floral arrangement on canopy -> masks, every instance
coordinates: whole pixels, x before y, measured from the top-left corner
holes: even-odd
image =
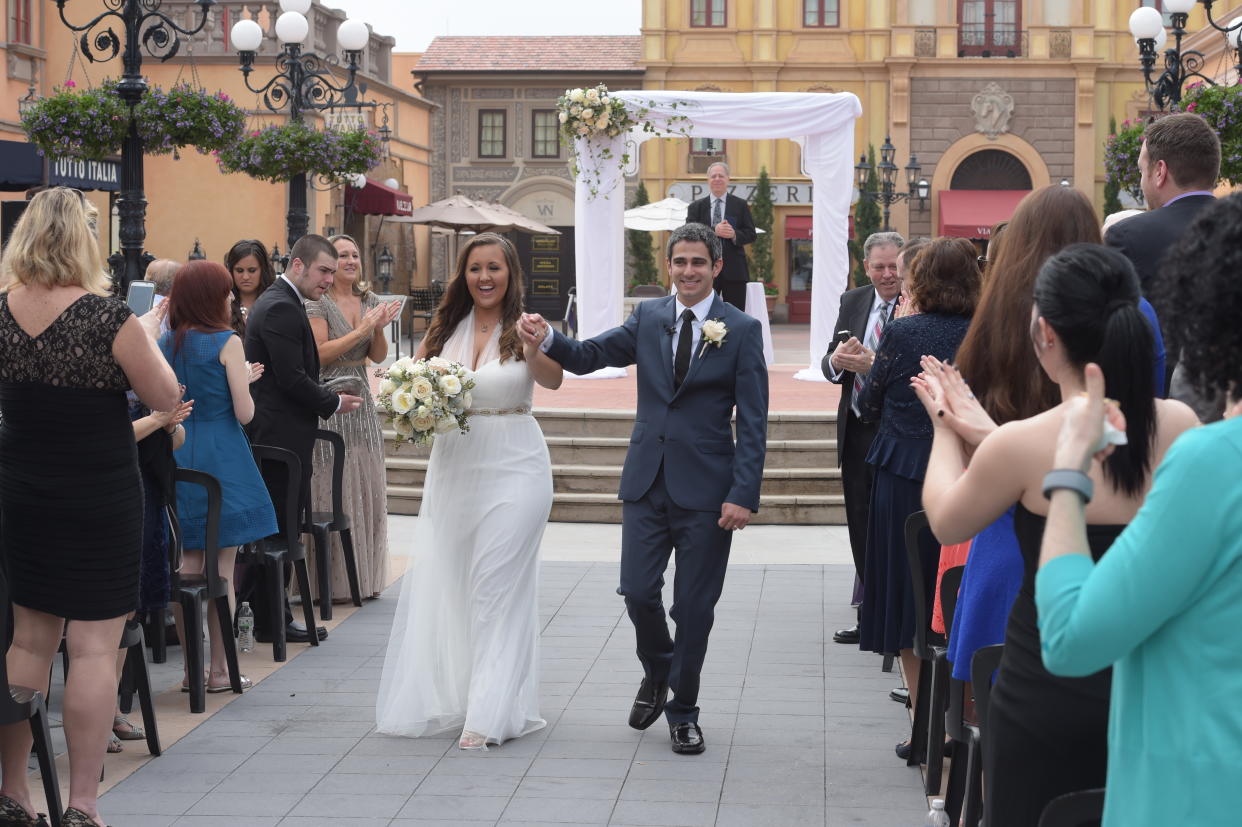
[[[1204,118],[1216,132],[1221,142],[1221,159],[1220,178],[1236,185],[1242,183],[1242,81],[1231,85],[1196,83],[1187,87],[1179,104],[1170,111],[1192,113]],[[1140,120],[1126,120],[1115,134],[1109,136],[1105,148],[1105,165],[1108,180],[1138,199],[1142,198],[1138,158],[1142,145],[1146,121]]]
[[[660,131],[649,119],[649,107],[627,102],[611,94],[604,83],[594,87],[568,89],[556,100],[562,141],[570,151],[571,168],[575,176],[582,174],[574,146],[581,146],[590,160],[587,183],[591,198],[599,196],[602,185],[600,170],[605,162],[614,161],[623,172],[630,165],[631,155],[629,149],[616,157],[610,147],[601,147],[588,139],[603,136],[613,138],[629,132],[635,128],[651,133]],[[661,130],[689,136],[689,120],[685,115],[674,114],[661,126]],[[578,144],[576,139],[587,139]]]
[[[79,90],[70,79],[53,94],[38,101],[22,114],[22,125],[30,141],[43,153],[57,158],[70,157],[97,160],[119,152],[129,129],[131,113],[117,91],[117,81],[109,80],[92,89]],[[224,92],[211,93],[182,83],[167,91],[153,86],[148,88],[133,111],[133,117],[144,142],[144,151],[151,154],[166,154],[191,145],[203,153],[217,151],[229,146],[239,138],[244,127],[246,115]]]
[[[341,181],[355,174],[367,172],[380,162],[382,149],[378,136],[366,130],[317,130],[302,122],[296,121],[252,131],[216,154],[220,168],[227,173],[244,173],[258,179],[274,182],[286,182],[299,174],[317,175],[333,181]]]

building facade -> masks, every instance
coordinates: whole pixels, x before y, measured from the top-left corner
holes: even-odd
[[[434,39],[413,68],[417,88],[436,106],[431,118],[432,168],[430,195],[432,202],[455,194],[503,204],[536,221],[560,231],[561,235],[514,235],[527,281],[528,306],[550,318],[561,319],[566,309],[568,292],[574,285],[574,181],[566,148],[560,142],[555,100],[569,88],[606,83],[610,89],[640,89],[644,78],[639,64],[641,41],[637,36],[610,37],[441,37]],[[446,238],[433,243],[431,271],[441,279],[451,273],[450,246]]]
[[[156,256],[184,260],[197,242],[208,258],[219,262],[237,239],[257,238],[284,251],[288,186],[222,173],[213,157],[187,149],[175,155],[145,157],[146,249]],[[123,72],[120,58],[100,63],[88,62],[80,52],[79,37],[62,23],[54,0],[10,0],[4,52],[6,79],[0,112],[0,140],[24,144],[16,102],[25,95],[50,95],[71,79],[77,88],[94,86]],[[247,89],[229,36],[232,25],[245,16],[256,20],[266,32],[250,81],[260,87],[276,74],[275,58],[280,48],[271,30],[280,6],[273,0],[216,0],[200,33],[183,41],[177,55],[164,63],[144,53],[142,72],[151,84],[166,88],[185,81],[211,91],[222,90],[249,112],[248,129],[287,121],[287,114],[270,114],[259,96]],[[429,124],[432,105],[414,92],[408,74],[394,74],[393,39],[373,32],[361,58],[358,82],[366,85],[362,98],[384,106],[331,118],[380,128],[386,113],[391,136],[385,161],[367,175],[378,182],[394,179],[416,207],[426,203],[430,174]],[[307,193],[311,232],[346,232],[357,238],[372,275],[376,258],[385,246],[394,257],[393,292],[402,292],[428,268],[428,230],[394,223],[354,210],[343,186],[319,182]],[[101,227],[101,243],[107,254],[119,248],[115,202],[119,189],[119,166],[112,160],[101,167],[61,162],[68,171],[103,171],[105,179],[88,196],[99,209],[108,231]],[[304,50],[340,57],[335,31],[347,15],[316,1],[307,16],[310,28]],[[191,0],[161,0],[160,9],[187,29],[198,25],[200,7]],[[65,3],[64,15],[74,25],[83,25],[105,10],[101,4]],[[0,194],[0,200],[25,200],[25,185]],[[320,129],[328,125],[319,113],[306,112],[305,120]],[[344,81],[345,71],[335,69],[336,83]],[[62,181],[54,174],[49,183]]]
[[[642,28],[646,88],[756,92],[853,92],[864,107],[854,138],[858,156],[890,139],[896,149],[897,191],[906,191],[906,165],[916,158],[930,197],[892,206],[891,228],[912,236],[951,234],[986,240],[992,224],[1007,217],[1024,191],[1064,181],[1103,204],[1103,153],[1111,116],[1119,122],[1150,109],[1127,19],[1137,5],[1160,5],[1157,0],[657,0],[644,0]],[[702,170],[714,157],[729,161],[735,185],[751,188],[762,167],[771,175],[776,206],[773,231],[776,282],[796,321],[806,300],[810,253],[808,179],[800,173],[798,147],[790,141],[681,141],[651,141],[643,146],[642,175],[651,193],[694,194],[703,184]],[[1196,7],[1186,28],[1195,33],[1207,25],[1201,7]]]

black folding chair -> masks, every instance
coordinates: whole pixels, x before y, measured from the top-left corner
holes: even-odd
[[[1037,827],[1081,827],[1099,822],[1103,816],[1105,796],[1105,789],[1099,788],[1069,793],[1059,796],[1048,803],[1041,814]]]
[[[146,661],[143,625],[134,618],[126,622],[119,648],[126,651],[125,661],[121,681],[119,708],[124,713],[130,713],[134,694],[138,697],[148,751],[152,756],[158,756],[162,753],[153,701],[149,670]]]
[[[177,468],[174,474],[175,482],[203,486],[207,495],[207,509],[203,555],[204,569],[203,573],[185,574],[181,572],[183,537],[174,509],[169,509],[170,534],[169,539],[170,567],[172,574],[172,599],[181,607],[186,639],[182,641],[189,689],[191,713],[205,712],[205,666],[202,646],[203,630],[203,606],[210,601],[219,623],[232,692],[242,694],[242,688],[229,599],[229,579],[220,576],[218,563],[219,547],[218,543],[222,496],[219,482],[211,475],[191,469]]]
[[[328,443],[332,451],[331,492],[331,512],[311,512],[308,522],[308,532],[313,536],[316,552],[316,563],[320,619],[331,620],[333,616],[331,586],[331,573],[332,569],[330,533],[339,533],[352,602],[356,607],[362,606],[357,565],[352,539],[350,516],[343,510],[343,479],[346,448],[343,437],[339,433],[321,428],[317,433],[317,439]],[[309,595],[304,595],[304,599],[309,600]]]
[[[302,605],[310,646],[319,646],[313,607],[310,598],[310,583],[305,552],[300,535],[302,507],[302,480],[301,462],[293,452],[282,448],[262,445],[252,445],[252,452],[257,466],[262,470],[265,464],[282,466],[285,479],[285,524],[280,533],[250,544],[242,554],[243,559],[264,566],[267,572],[267,583],[272,616],[269,621],[273,637],[273,660],[283,662],[287,657],[286,625],[284,613],[286,585],[284,577],[284,563],[291,563],[303,597]]]
[[[32,732],[34,745],[52,826],[59,827],[63,812],[46,705],[43,693],[35,689],[10,684],[5,657],[0,657],[0,683],[8,688],[8,693],[0,693],[0,725],[8,725],[28,721]],[[9,642],[12,631],[9,627],[10,621],[10,605],[6,578],[0,568],[0,641]]]
[[[928,795],[939,795],[944,755],[943,718],[946,706],[946,683],[941,676],[948,671],[945,640],[930,630],[932,607],[927,605],[926,596],[928,587],[924,580],[919,538],[930,531],[925,511],[918,511],[908,516],[905,525],[905,544],[913,591],[916,621],[914,644],[914,653],[923,663],[920,673],[911,737],[911,751],[907,763],[912,766],[919,764],[925,756],[928,769],[924,787]]]

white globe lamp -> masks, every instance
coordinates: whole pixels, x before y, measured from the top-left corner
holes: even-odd
[[[1193,9],[1198,0],[1164,0],[1163,6],[1165,13],[1174,14],[1183,13],[1187,14]]]
[[[391,189],[400,189],[400,182],[395,178],[389,178],[384,181],[385,186]]]
[[[1242,24],[1228,31],[1226,37],[1231,48],[1237,49],[1239,48],[1240,38],[1242,38]]]
[[[337,31],[337,42],[342,49],[348,51],[362,51],[368,43],[370,34],[367,26],[364,22],[354,19],[347,19],[339,27]]]
[[[279,5],[282,12],[296,12],[305,16],[308,13],[312,5],[312,0],[280,0]]]
[[[256,52],[263,41],[263,32],[258,23],[250,19],[241,19],[232,27],[230,35],[230,42],[236,50],[246,52]]]
[[[275,31],[278,38],[282,43],[295,44],[302,44],[306,39],[309,33],[309,24],[306,18],[302,13],[295,11],[286,11],[278,17],[275,26]]]
[[[1155,39],[1163,28],[1163,21],[1160,11],[1152,7],[1143,6],[1136,9],[1129,17],[1129,26],[1131,33],[1136,40]]]

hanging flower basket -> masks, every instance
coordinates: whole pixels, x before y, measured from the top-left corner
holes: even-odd
[[[1198,83],[1187,87],[1177,111],[1192,113],[1203,117],[1216,132],[1221,142],[1221,160],[1220,177],[1236,186],[1242,183],[1242,80],[1232,85],[1213,85]]]
[[[149,87],[135,110],[135,117],[146,153],[156,155],[166,154],[187,146],[193,146],[202,154],[224,150],[240,138],[245,127],[246,113],[223,92],[209,93],[186,84],[180,84],[166,91],[158,87]]]
[[[1132,121],[1126,119],[1115,134],[1109,136],[1106,142],[1104,160],[1107,179],[1132,196],[1139,202],[1143,202],[1138,157],[1143,141],[1145,122],[1139,119]]]
[[[116,82],[109,82],[93,89],[78,91],[71,80],[53,94],[36,102],[21,117],[22,125],[30,141],[43,154],[56,158],[79,158],[87,160],[100,160],[119,151],[129,127],[129,109],[115,92]]]
[[[250,132],[232,145],[216,153],[221,170],[231,173],[244,173],[258,179],[275,182],[286,182],[299,174],[318,175],[338,182],[348,175],[366,172],[378,164],[381,158],[380,142],[377,136],[364,130],[336,131],[315,129],[303,123],[293,122]]]

